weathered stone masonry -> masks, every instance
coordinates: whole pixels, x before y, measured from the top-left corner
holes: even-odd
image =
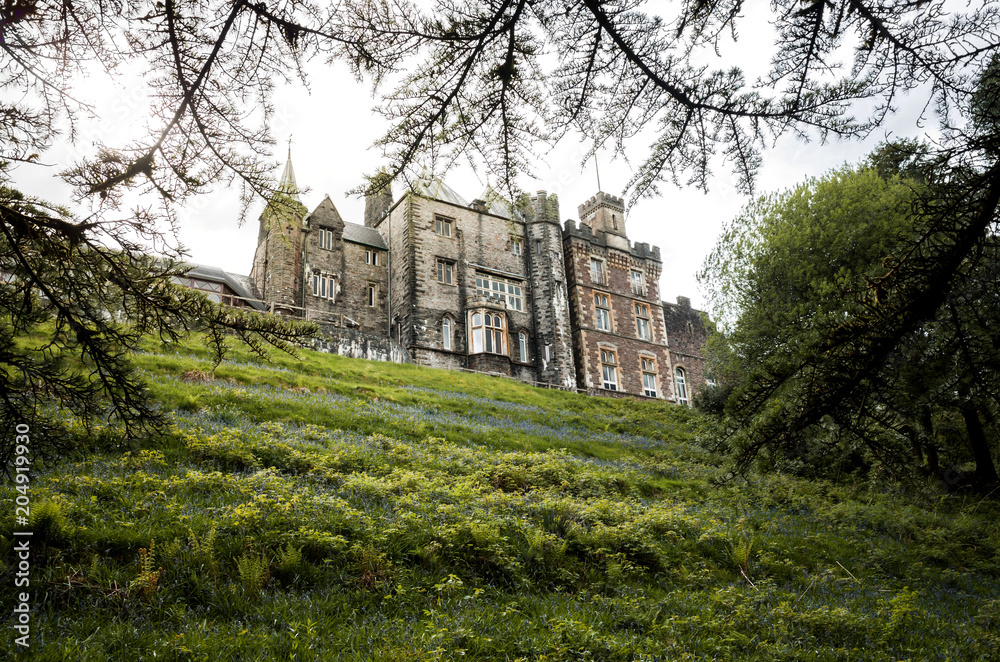
[[[560,226],[558,200],[542,191],[511,206],[489,189],[471,204],[438,179],[425,177],[415,182],[394,202],[387,188],[366,200],[365,225],[345,222],[328,197],[309,215],[299,201],[290,161],[280,187],[286,203],[277,214],[270,204],[263,217],[251,281],[258,294],[276,312],[315,319],[338,329],[354,329],[325,349],[397,360],[404,356],[419,364],[502,374],[524,381],[601,393],[688,402],[705,381],[702,353],[706,332],[700,314],[682,297],[677,306],[660,301],[659,283],[662,265],[659,248],[627,240],[624,200],[601,192],[579,207],[580,225],[571,220]]]

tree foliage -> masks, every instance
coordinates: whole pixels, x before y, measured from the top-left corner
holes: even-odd
[[[74,419],[93,437],[96,428],[105,428],[111,438],[124,442],[163,431],[166,420],[149,398],[141,375],[134,369],[129,358],[146,335],[172,342],[190,331],[206,331],[208,346],[218,361],[224,357],[231,338],[237,338],[262,356],[268,347],[292,352],[294,343],[314,333],[313,325],[297,324],[215,304],[198,292],[172,283],[187,270],[179,261],[152,257],[129,235],[147,220],[139,216],[109,223],[81,222],[68,212],[7,188],[0,188],[0,403],[0,424],[9,430],[26,423],[34,433],[33,456],[37,460],[64,452],[76,442],[65,421]],[[6,470],[13,453],[13,436],[0,446],[0,462]]]
[[[102,146],[67,172],[81,194],[115,197],[130,187],[152,189],[176,202],[204,190],[221,177],[238,177],[250,199],[267,188],[270,102],[274,81],[305,77],[303,63],[316,56],[345,63],[376,86],[390,127],[381,142],[396,178],[420,155],[433,152],[445,167],[460,157],[474,157],[509,194],[547,141],[573,130],[622,155],[634,137],[653,135],[649,150],[629,187],[637,195],[654,193],[662,182],[677,181],[706,186],[715,155],[728,162],[749,190],[763,150],[781,133],[815,137],[863,135],[883,122],[903,94],[916,90],[933,100],[933,110],[950,125],[967,110],[979,74],[998,52],[1000,10],[994,2],[952,9],[941,0],[914,3],[907,0],[783,0],[748,10],[740,0],[693,0],[653,7],[639,0],[432,0],[346,0],[330,5],[302,1],[186,0],[113,4],[59,0],[10,0],[0,12],[6,66],[0,73],[0,87],[14,93],[3,103],[4,159],[29,159],[51,143],[59,118],[72,119],[89,110],[74,88],[78,76],[94,66],[110,71],[141,62],[154,100],[148,135],[127,146]],[[762,17],[773,25],[775,41],[768,73],[753,81],[738,67],[712,68],[717,49],[732,37],[763,24]],[[852,115],[859,100],[873,109],[862,116]]]
[[[899,471],[916,461],[937,469],[939,445],[931,418],[952,414],[964,422],[968,447],[945,447],[949,464],[974,459],[980,483],[996,482],[996,473],[982,423],[983,414],[993,415],[1000,395],[1000,338],[997,334],[998,241],[988,233],[943,282],[931,280],[942,255],[955,255],[955,236],[965,228],[952,216],[930,229],[927,208],[936,203],[953,213],[952,187],[935,181],[932,164],[917,158],[899,158],[912,144],[884,146],[862,169],[845,168],[781,194],[760,199],[733,222],[707,262],[702,277],[715,293],[715,309],[731,313],[731,327],[721,352],[720,369],[733,389],[726,406],[730,426],[728,437],[735,449],[738,468],[764,456],[781,461],[804,457],[816,467],[831,466],[822,456],[832,455],[838,463],[846,456]],[[943,291],[943,299],[921,300],[914,289]],[[893,162],[899,170],[889,179],[879,174]],[[925,174],[917,179],[899,177],[899,171]],[[965,223],[978,221],[971,208]],[[899,271],[907,276],[899,287]]]

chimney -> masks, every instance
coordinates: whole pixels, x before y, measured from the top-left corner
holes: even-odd
[[[374,228],[378,226],[392,206],[393,201],[391,189],[391,182],[384,170],[369,179],[369,187],[365,197],[365,205],[364,226]]]

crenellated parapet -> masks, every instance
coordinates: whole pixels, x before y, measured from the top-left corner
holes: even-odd
[[[635,242],[631,247],[631,254],[634,258],[644,260],[653,260],[661,263],[661,257],[660,248],[657,246],[650,246],[650,244],[646,243]]]
[[[523,214],[525,221],[529,223],[547,223],[559,225],[559,203],[558,196],[554,194],[549,194],[543,190],[538,190],[535,196],[526,196],[523,205],[530,207],[530,213]]]
[[[600,207],[604,207],[617,210],[624,213],[625,205],[623,198],[610,194],[602,192],[598,192],[597,194],[578,206],[578,211],[581,219],[587,218],[586,216]]]

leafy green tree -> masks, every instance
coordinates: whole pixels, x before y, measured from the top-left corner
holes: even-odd
[[[945,302],[899,338],[879,366],[862,371],[851,352],[866,348],[855,327],[881,304],[870,297],[901,263],[901,257],[919,249],[928,236],[915,212],[932,193],[925,179],[882,177],[878,172],[887,168],[930,175],[912,144],[885,145],[860,169],[845,168],[781,194],[760,199],[731,224],[700,275],[714,293],[716,313],[731,316],[718,361],[733,390],[726,407],[730,426],[728,437],[735,447],[740,468],[763,456],[784,460],[793,456],[815,465],[804,470],[828,469],[847,458],[901,470],[917,456],[935,470],[938,460],[931,415],[954,411],[965,421],[967,448],[948,448],[952,460],[975,459],[979,483],[996,482],[996,473],[981,419],[982,411],[991,411],[1000,392],[998,313],[993,301],[996,290],[997,248],[992,238],[982,242],[976,256],[960,265],[961,278],[950,284]],[[842,385],[850,377],[853,388],[811,410],[829,389]],[[913,158],[899,158],[907,150]]]
[[[792,409],[800,405],[798,396],[809,380],[785,377],[822,352],[826,336],[855,312],[856,303],[844,294],[878,274],[882,258],[898,247],[900,235],[912,229],[907,213],[914,192],[909,182],[883,180],[874,170],[857,171],[845,168],[802,184],[788,192],[760,198],[729,224],[700,276],[711,294],[714,312],[728,323],[715,372],[729,376],[730,385],[735,388],[729,399],[737,431],[751,424],[752,418],[739,413],[760,407]],[[828,429],[834,421],[817,421],[807,434],[816,434],[825,422]],[[802,446],[804,436],[797,436],[783,452]]]

